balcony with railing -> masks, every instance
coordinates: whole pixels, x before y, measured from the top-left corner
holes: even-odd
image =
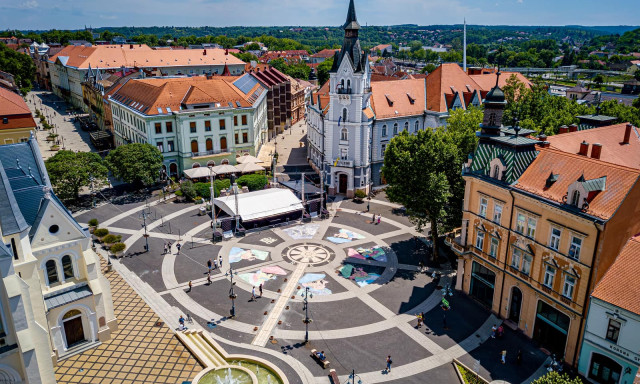
[[[211,150],[200,152],[191,152],[187,153],[187,156],[193,158],[210,156],[222,154],[229,153],[228,149],[221,150],[219,149],[214,149],[216,150]]]
[[[461,229],[462,228],[458,228],[453,231],[447,234],[445,238],[445,244],[449,246],[453,251],[459,254],[462,254],[466,252],[466,247],[462,244]]]

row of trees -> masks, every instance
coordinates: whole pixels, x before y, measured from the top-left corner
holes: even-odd
[[[161,171],[163,158],[159,150],[150,144],[133,143],[121,146],[111,152],[103,160],[98,154],[91,152],[76,152],[64,150],[58,152],[52,157],[46,160],[45,164],[53,187],[57,196],[64,200],[74,200],[78,198],[81,189],[91,187],[97,190],[108,184],[109,171],[115,178],[134,185],[138,188],[151,185],[157,181]]]
[[[0,69],[14,75],[16,83],[19,87],[23,95],[30,91],[35,80],[35,65],[30,57],[9,48],[0,42]]]

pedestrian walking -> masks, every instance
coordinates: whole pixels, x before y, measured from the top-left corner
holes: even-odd
[[[223,262],[222,256],[220,254],[219,257],[219,261],[218,259],[219,263],[218,263],[220,267],[221,268],[222,268]]]
[[[218,267],[218,262],[216,259],[214,262],[214,269],[217,269]]]
[[[500,325],[497,329],[497,336],[498,338],[502,338],[502,337],[504,333],[504,329],[502,325]]]
[[[379,225],[381,222],[381,215],[378,215],[377,224]]]
[[[168,245],[168,253],[171,254],[172,252],[172,242],[169,242]]]
[[[207,285],[211,285],[212,281],[211,280],[211,273],[209,272],[207,276]]]
[[[167,246],[168,245],[164,244],[163,255],[167,254]]]
[[[392,360],[390,355],[389,354],[386,360],[386,367],[385,372],[390,372],[391,370]]]
[[[207,263],[207,265],[209,273],[211,272],[212,266],[212,261],[210,258]]]
[[[371,211],[370,210],[370,202],[367,202],[367,212]]]
[[[373,214],[372,215],[372,224],[375,224],[376,222],[376,217],[375,213]]]
[[[495,338],[496,336],[497,328],[498,327],[494,324],[491,329],[491,338]]]
[[[422,324],[422,316],[420,312],[418,315],[417,313],[417,328],[421,328]]]
[[[188,283],[188,291],[186,292],[191,292],[192,288],[192,282],[191,279]]]
[[[179,320],[179,324],[184,326],[185,320],[183,316],[181,315],[180,314]]]
[[[251,301],[255,301],[256,298],[255,293],[255,287],[256,286],[252,287],[252,292]]]
[[[179,243],[178,242],[176,246],[177,250],[178,255],[179,254],[181,249],[181,244]]]
[[[263,286],[262,282],[259,286],[259,297],[262,297],[263,295]]]
[[[516,362],[519,366],[521,364],[522,360],[522,351],[520,350],[518,350],[516,358]]]
[[[507,351],[505,350],[504,349],[501,353],[501,363],[504,364],[506,363],[506,357]]]

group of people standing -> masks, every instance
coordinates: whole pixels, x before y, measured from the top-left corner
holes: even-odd
[[[171,242],[167,242],[169,243],[165,243],[164,246],[163,255],[166,254],[171,254],[172,252],[173,243]],[[178,242],[176,245],[177,252],[179,255],[181,248],[181,244]]]

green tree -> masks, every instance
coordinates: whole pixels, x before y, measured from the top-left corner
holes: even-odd
[[[383,168],[382,170],[388,185],[386,192],[390,200],[404,205],[412,221],[420,232],[427,223],[431,223],[431,236],[433,244],[433,256],[437,259],[438,251],[437,240],[439,232],[446,228],[449,202],[452,196],[451,185],[448,178],[459,156],[459,151],[442,129],[436,130],[427,129],[412,135],[405,131],[400,135],[391,140],[386,149]],[[459,170],[457,177],[461,178]]]
[[[321,87],[329,78],[329,72],[331,69],[333,65],[333,58],[324,61],[317,66],[317,71],[318,83]]]
[[[598,74],[593,77],[593,83],[595,83],[597,88],[599,89],[604,82],[605,81],[603,76],[602,74]]]
[[[583,384],[582,380],[578,378],[571,379],[567,374],[560,375],[560,374],[554,371],[555,372],[550,372],[543,376],[533,381],[532,384]]]
[[[110,152],[105,159],[109,169],[115,177],[125,182],[133,184],[139,187],[151,185],[158,179],[162,165],[163,157],[159,150],[155,147],[146,143],[134,143],[123,145]]]
[[[108,170],[102,159],[98,154],[90,152],[76,152],[65,150],[57,152],[53,157],[46,160],[45,163],[52,185],[56,194],[63,200],[70,200],[77,199],[80,189],[91,185],[93,179],[93,188],[98,189],[107,183]]]
[[[0,43],[0,69],[14,75],[16,83],[19,87],[21,92],[23,95],[27,93],[31,90],[33,81],[35,80],[35,66],[30,56],[20,53],[9,48],[4,44]]]

